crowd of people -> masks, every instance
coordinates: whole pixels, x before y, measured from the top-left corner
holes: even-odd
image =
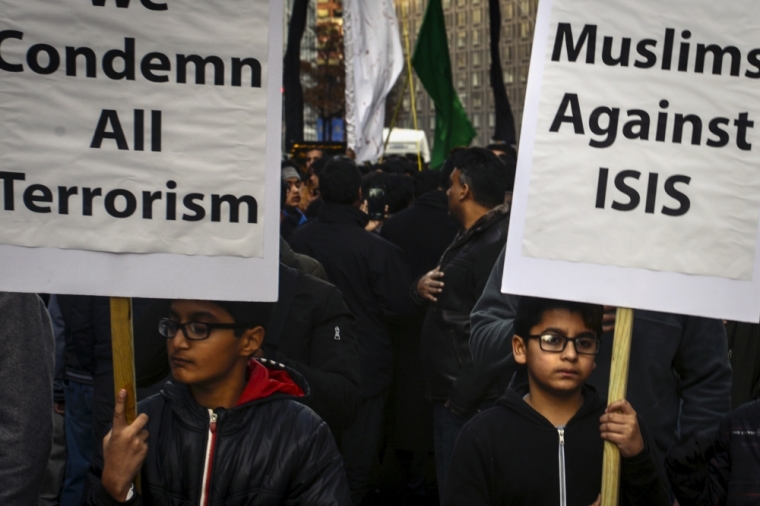
[[[759,339],[757,326],[641,310],[635,311],[627,399],[606,405],[616,308],[500,293],[517,154],[509,145],[454,150],[440,170],[419,169],[417,160],[394,155],[374,165],[357,165],[349,156],[329,156],[317,149],[282,163],[279,296],[277,304],[221,301],[133,299],[135,367],[139,417],[128,424],[125,412],[127,391],[114,392],[109,303],[103,296],[0,294],[0,417],[0,505],[258,505],[281,504],[326,505],[422,504],[471,505],[599,505],[605,440],[618,447],[621,457],[621,505],[758,504],[760,492],[760,390],[760,355],[743,352],[740,364],[729,353]]]

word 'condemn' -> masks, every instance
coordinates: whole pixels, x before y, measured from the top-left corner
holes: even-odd
[[[75,77],[83,75],[89,78],[97,78],[103,75],[112,80],[135,80],[137,73],[136,43],[134,38],[124,38],[124,49],[112,49],[105,52],[100,60],[100,74],[98,70],[98,57],[92,48],[67,46],[61,49],[45,43],[38,43],[27,47],[23,46],[24,33],[16,30],[1,30],[0,35],[0,70],[13,73],[21,73],[28,69],[37,74],[48,75],[58,72],[62,65],[66,76]],[[204,57],[196,54],[175,54],[174,63],[166,54],[159,52],[148,52],[141,57],[139,67],[142,77],[149,82],[158,83],[169,82],[172,71],[176,83],[186,84],[189,64],[193,66],[195,75],[195,84],[202,85],[206,84],[207,67],[212,68],[213,85],[224,86],[227,82],[227,69],[230,68],[229,81],[232,86],[242,86],[244,69],[250,76],[251,87],[261,88],[261,64],[257,59],[250,57],[244,58],[232,57],[228,68],[221,57],[212,55]],[[21,44],[26,53],[26,57],[13,60],[6,55],[17,51],[20,47],[14,45]]]

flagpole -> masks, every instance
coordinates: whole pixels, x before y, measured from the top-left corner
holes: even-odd
[[[419,131],[416,110],[416,97],[413,76],[411,57],[411,53],[409,35],[407,6],[408,0],[402,2],[402,12],[404,28],[404,32],[407,60],[407,64],[408,74],[407,78],[409,85],[411,97],[411,104],[414,129]],[[422,172],[422,162],[419,141],[417,143],[417,148],[418,170]]]
[[[395,107],[393,115],[390,123],[389,130],[388,134],[384,142],[382,154],[380,159],[380,163],[383,162],[392,131],[394,130],[396,122],[403,100],[404,95],[406,91],[409,81],[409,76],[407,75],[400,93],[399,98]]]

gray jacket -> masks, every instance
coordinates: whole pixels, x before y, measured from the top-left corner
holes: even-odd
[[[49,314],[42,300],[36,294],[27,294],[0,292],[0,386],[0,481],[0,503],[4,506],[31,506],[37,503],[52,445],[53,413],[54,340]]]
[[[678,441],[698,432],[716,429],[722,419],[730,410],[730,398],[732,375],[728,354],[726,331],[720,320],[640,310],[635,310],[627,398],[654,436],[661,463],[670,448]],[[517,372],[518,368],[512,357],[513,323],[520,296],[501,294],[501,286],[505,254],[504,249],[494,267],[481,297],[471,313],[471,328],[470,347],[474,362],[484,368],[484,372]],[[612,343],[612,333],[605,333],[602,339],[602,348],[596,360],[597,366],[588,381],[605,397],[608,390]]]

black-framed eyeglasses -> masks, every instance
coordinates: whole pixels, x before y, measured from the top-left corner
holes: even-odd
[[[569,341],[572,341],[577,353],[587,355],[596,355],[599,351],[601,343],[600,339],[593,336],[589,336],[585,335],[572,338],[551,333],[545,333],[538,335],[528,335],[527,338],[534,338],[539,340],[540,348],[544,351],[554,353],[560,353],[565,350]]]
[[[181,329],[186,339],[191,340],[203,340],[208,338],[212,330],[217,329],[235,329],[246,328],[234,323],[212,323],[196,322],[192,321],[184,323],[180,323],[169,318],[163,318],[158,321],[158,330],[161,335],[167,338],[172,338],[176,336],[177,332]]]

